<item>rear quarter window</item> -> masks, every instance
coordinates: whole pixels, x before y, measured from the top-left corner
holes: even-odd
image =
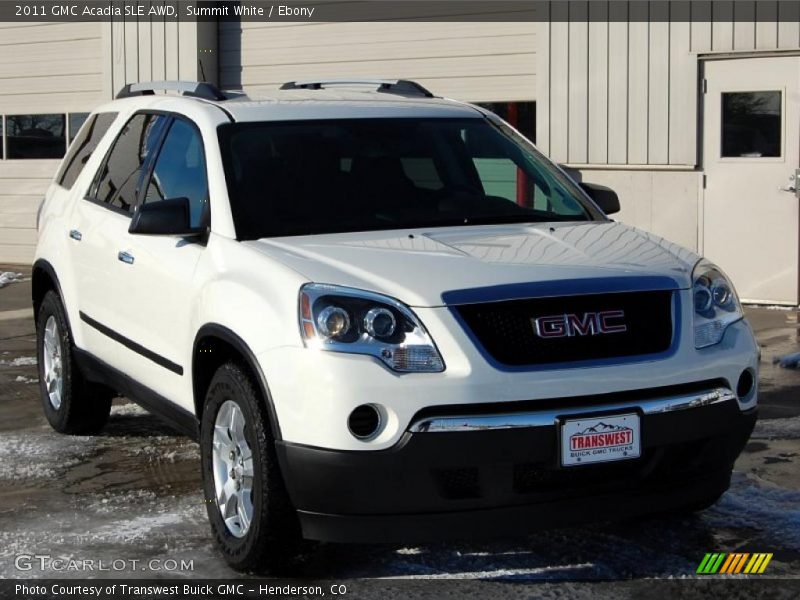
[[[73,186],[97,146],[116,118],[118,113],[100,113],[90,117],[80,131],[68,151],[56,179],[60,186],[69,189]]]

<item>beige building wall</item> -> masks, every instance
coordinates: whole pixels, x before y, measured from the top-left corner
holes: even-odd
[[[179,23],[148,20],[105,23],[26,23],[22,24],[0,23],[0,115],[87,112],[113,97],[125,83],[165,79],[216,80],[217,32],[215,23]],[[36,240],[35,222],[37,209],[58,167],[59,160],[26,159],[22,160],[0,160],[0,263],[30,263],[33,258]]]
[[[102,28],[101,23],[76,23],[64,24],[42,23],[0,23],[0,115],[51,113],[86,112],[103,99],[103,62],[101,50]],[[35,222],[37,209],[58,165],[58,160],[0,160],[0,262],[31,262],[35,244]]]
[[[698,155],[700,60],[704,54],[768,52],[800,49],[800,18],[782,22],[779,18],[780,2],[698,2],[686,3],[596,2],[549,3],[550,21],[539,23],[539,53],[537,105],[537,144],[555,160],[576,170],[584,180],[611,186],[619,193],[622,209],[619,219],[695,249],[702,250],[701,230],[702,166]]]
[[[220,23],[220,78],[223,88],[242,89],[255,94],[262,89],[274,89],[284,82],[301,79],[326,79],[348,77],[375,78],[405,78],[417,81],[437,94],[474,102],[534,100],[536,95],[536,73],[537,25],[533,23],[496,22],[468,23],[403,22],[357,23],[228,23]]]

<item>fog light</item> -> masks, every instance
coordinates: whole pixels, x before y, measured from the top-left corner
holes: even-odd
[[[380,414],[375,406],[366,404],[357,407],[351,413],[348,419],[348,427],[353,436],[359,439],[366,439],[375,435],[379,430],[381,423]]]
[[[740,399],[744,399],[752,392],[754,385],[754,378],[752,372],[749,370],[744,370],[740,376],[737,385],[737,394]]]

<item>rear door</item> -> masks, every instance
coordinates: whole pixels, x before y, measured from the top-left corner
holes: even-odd
[[[136,203],[136,199],[148,162],[158,145],[168,118],[163,116],[138,114],[131,118],[118,135],[96,174],[84,198],[76,203],[71,219],[72,260],[78,292],[77,302],[83,349],[110,365],[125,371],[124,358],[120,353],[120,340],[125,338],[125,314],[137,309],[119,293],[119,266],[124,258],[119,252],[120,241],[127,232]]]

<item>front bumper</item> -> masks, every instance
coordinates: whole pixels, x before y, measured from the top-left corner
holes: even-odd
[[[756,409],[742,412],[734,394],[723,388],[688,389],[684,387],[650,394],[647,399],[590,397],[570,400],[570,405],[543,407],[539,400],[536,411],[485,414],[478,406],[471,415],[420,414],[396,445],[386,450],[367,452],[332,450],[278,441],[278,456],[306,538],[342,542],[419,542],[445,539],[520,535],[541,528],[634,516],[689,506],[713,499],[728,489],[731,469],[755,425]],[[642,453],[639,459],[567,468],[559,466],[557,417],[561,415],[618,413],[635,410],[640,413]]]

